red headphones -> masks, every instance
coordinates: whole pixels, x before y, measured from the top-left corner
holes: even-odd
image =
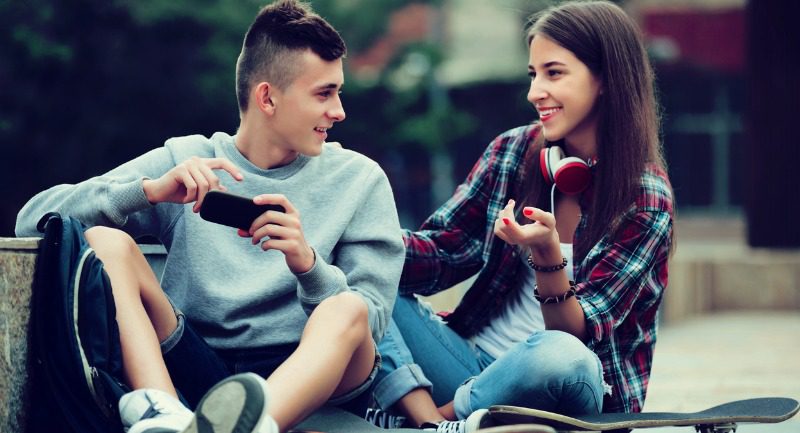
[[[591,177],[590,164],[577,157],[566,157],[562,149],[558,146],[551,146],[540,149],[540,166],[542,175],[548,184],[555,184],[558,189],[563,193],[569,195],[576,195],[588,188],[591,182]]]

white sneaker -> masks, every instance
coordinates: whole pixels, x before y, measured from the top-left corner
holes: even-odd
[[[487,409],[479,409],[468,416],[466,420],[448,421],[443,421],[434,427],[425,428],[422,430],[440,433],[472,433],[480,429],[494,425]]]
[[[235,375],[223,380],[210,389],[201,400],[189,425],[181,433],[279,433],[278,427],[274,420],[267,414],[268,396],[266,381],[258,375],[251,373],[244,373]]]
[[[168,433],[179,432],[188,426],[193,416],[192,412],[173,396],[163,391],[155,389],[138,389],[122,396],[119,402],[120,417],[126,432],[131,433]]]

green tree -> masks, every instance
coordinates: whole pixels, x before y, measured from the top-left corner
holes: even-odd
[[[244,32],[262,3],[250,0],[165,1],[161,0],[112,0],[18,1],[0,0],[0,81],[3,85],[0,109],[0,144],[4,153],[0,168],[4,174],[0,191],[4,198],[0,207],[0,236],[12,236],[15,216],[21,205],[37,192],[58,183],[75,182],[103,172],[161,144],[168,137],[195,133],[208,134],[218,130],[234,131],[239,121],[234,89],[235,64]],[[361,82],[349,73],[343,96],[349,119],[334,130],[334,137],[380,161],[384,152],[399,148],[442,149],[469,130],[468,117],[453,110],[442,90],[431,84],[435,67],[442,58],[441,48],[432,43],[421,42],[401,49],[376,81]],[[339,30],[348,43],[351,58],[368,47],[384,33],[392,12],[412,2],[405,0],[314,0],[313,7]],[[400,86],[395,84],[408,62],[423,59],[430,67],[422,74]],[[436,5],[439,0],[421,2]]]

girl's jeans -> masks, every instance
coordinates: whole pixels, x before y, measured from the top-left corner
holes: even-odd
[[[464,419],[475,410],[497,404],[521,406],[567,414],[601,413],[604,388],[601,363],[598,357],[578,339],[570,334],[559,331],[541,331],[533,333],[526,341],[518,343],[497,359],[454,332],[430,309],[429,305],[410,296],[398,296],[391,321],[379,348],[383,363],[375,382],[374,399],[382,409],[388,409],[404,395],[417,388],[430,388],[435,403],[440,406],[452,400],[458,419]]]

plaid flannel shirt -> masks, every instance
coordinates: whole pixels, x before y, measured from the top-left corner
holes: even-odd
[[[611,393],[604,398],[604,412],[640,412],[644,402],[656,339],[657,311],[666,285],[673,215],[671,188],[664,170],[649,164],[641,179],[640,193],[635,203],[624,216],[616,237],[605,236],[579,261],[576,256],[574,271],[578,300],[585,313],[589,338],[586,344],[602,361],[605,381],[611,386]],[[424,222],[419,231],[405,231],[406,259],[399,292],[429,295],[448,288],[478,273],[477,278],[456,309],[447,317],[448,325],[465,338],[474,335],[502,310],[506,297],[518,287],[519,250],[493,235],[494,221],[510,197],[515,176],[527,149],[539,133],[539,124],[534,124],[509,130],[494,140],[452,197]],[[574,236],[578,239],[588,223],[582,215]]]

